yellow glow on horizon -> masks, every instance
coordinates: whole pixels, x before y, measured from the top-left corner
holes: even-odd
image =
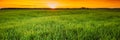
[[[110,7],[120,8],[120,0],[0,0],[0,7],[1,7],[5,8],[3,7],[8,8],[78,8],[83,7],[96,8],[112,8]]]

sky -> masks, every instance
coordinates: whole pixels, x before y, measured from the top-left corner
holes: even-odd
[[[120,0],[0,0],[0,8],[78,8],[82,7],[95,8],[120,8]]]

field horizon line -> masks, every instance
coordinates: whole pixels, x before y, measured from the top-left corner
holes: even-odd
[[[62,10],[60,9],[64,10],[68,10],[81,9],[120,9],[120,8],[87,8],[84,7],[80,8],[55,8],[53,9],[56,10]],[[51,8],[0,8],[0,9],[4,9],[2,10],[7,9],[39,9],[46,10],[50,10],[54,8]]]

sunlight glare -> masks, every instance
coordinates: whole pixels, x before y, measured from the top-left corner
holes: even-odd
[[[56,4],[48,4],[49,7],[53,9],[57,8],[56,7]]]

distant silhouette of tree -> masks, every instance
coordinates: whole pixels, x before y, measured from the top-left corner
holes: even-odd
[[[81,9],[86,9],[86,7],[81,7]]]

